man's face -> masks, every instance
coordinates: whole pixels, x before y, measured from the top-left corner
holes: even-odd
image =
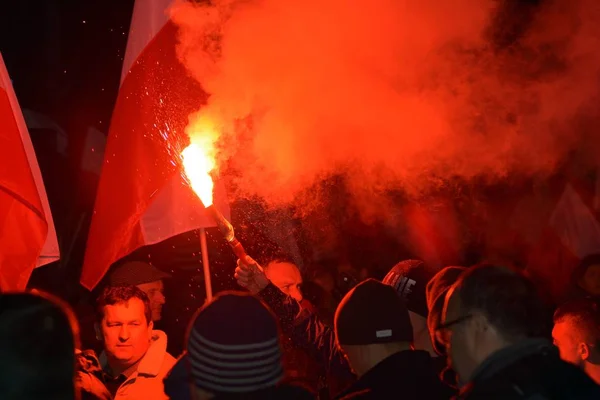
[[[469,315],[465,315],[461,309],[460,301],[455,290],[451,289],[448,293],[445,307],[442,318],[442,326],[446,327],[442,329],[443,337],[443,341],[447,347],[448,361],[450,365],[459,376],[462,382],[467,382],[477,366],[475,350],[476,345],[474,341],[476,335],[473,329],[471,318]]]
[[[108,305],[104,307],[104,317],[101,323],[101,331],[105,350],[108,356],[119,363],[124,366],[131,366],[141,359],[145,354],[149,347],[151,339],[153,324],[146,321],[143,301],[137,298],[133,298],[126,302],[113,305]]]
[[[574,335],[572,323],[571,325],[568,319],[563,319],[563,320],[555,324],[552,333],[554,344],[558,347],[561,359],[578,366],[582,364],[582,360],[578,350],[578,342]]]
[[[137,285],[138,288],[144,292],[145,292],[149,299],[152,312],[152,320],[156,322],[160,320],[162,316],[162,308],[165,303],[164,288],[162,280],[158,280],[153,282]]]
[[[592,295],[596,296],[600,295],[600,265],[590,265],[586,270],[584,274],[579,281],[579,285],[587,292]]]
[[[265,269],[265,273],[268,279],[283,292],[298,301],[302,301],[303,297],[299,286],[302,284],[302,277],[300,271],[294,264],[286,262],[270,262]]]

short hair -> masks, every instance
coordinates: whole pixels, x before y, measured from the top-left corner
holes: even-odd
[[[75,349],[79,347],[79,331],[76,319],[70,307],[60,299],[45,293],[37,291],[36,293],[10,293],[0,294],[0,377],[0,397],[7,400],[42,399],[59,400],[77,398],[74,382],[76,367]]]
[[[259,264],[265,268],[267,268],[269,264],[274,262],[279,263],[289,263],[297,266],[296,262],[293,259],[288,253],[281,249],[275,249],[273,250],[265,250],[258,258]]]
[[[462,274],[456,285],[457,295],[462,309],[467,313],[478,312],[482,313],[507,341],[514,341],[531,337],[546,337],[550,329],[549,310],[539,294],[534,284],[522,273],[509,267],[486,264],[482,264],[470,268]]]
[[[152,321],[152,312],[149,300],[146,294],[140,289],[135,286],[129,285],[125,286],[112,286],[106,287],[96,301],[96,310],[98,322],[102,321],[104,317],[104,307],[108,305],[113,305],[125,303],[132,299],[136,298],[142,301],[144,305],[144,312],[147,324]]]
[[[598,299],[588,298],[572,300],[563,304],[557,308],[554,314],[554,323],[558,323],[568,319],[581,332],[588,343],[600,346],[600,305]]]

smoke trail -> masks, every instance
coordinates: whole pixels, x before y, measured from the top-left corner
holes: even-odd
[[[456,0],[449,2],[434,0],[371,0],[363,2],[340,0],[216,0],[209,2],[179,2],[172,10],[172,17],[180,29],[179,58],[212,97],[199,114],[215,122],[222,133],[220,158],[244,173],[238,187],[243,193],[260,196],[275,204],[291,200],[319,180],[342,172],[359,202],[394,187],[421,192],[448,180],[481,177],[489,180],[502,179],[513,174],[548,174],[572,151],[585,143],[586,147],[597,151],[598,135],[590,127],[597,122],[600,61],[600,2],[593,0],[562,0],[542,2],[531,15],[511,6],[515,1]],[[530,15],[531,19],[514,17]]]

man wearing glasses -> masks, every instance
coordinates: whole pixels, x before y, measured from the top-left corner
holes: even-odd
[[[447,294],[441,323],[437,331],[443,338],[448,350],[449,362],[458,375],[462,385],[459,399],[577,399],[600,398],[600,388],[579,369],[561,360],[556,349],[545,337],[549,331],[547,310],[531,281],[518,272],[508,268],[490,265],[479,265],[463,273]]]

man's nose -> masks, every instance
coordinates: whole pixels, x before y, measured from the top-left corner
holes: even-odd
[[[156,296],[158,303],[162,305],[163,304],[165,304],[166,300],[166,299],[163,293],[162,292],[158,292]]]
[[[294,286],[290,288],[290,296],[299,302],[302,301],[303,297],[302,293],[299,287],[298,286]]]
[[[129,330],[127,326],[126,325],[122,325],[120,330],[119,333],[119,340],[123,342],[128,340],[129,338]]]

